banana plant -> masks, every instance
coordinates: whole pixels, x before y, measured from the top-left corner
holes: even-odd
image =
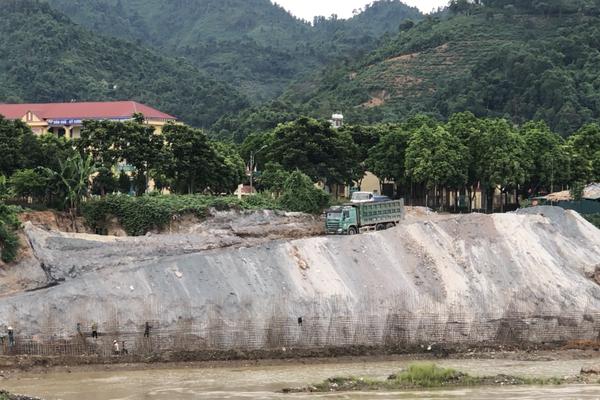
[[[78,214],[81,202],[89,196],[91,183],[91,178],[97,171],[93,158],[90,154],[86,158],[82,157],[80,153],[76,152],[64,161],[60,160],[60,173],[48,169],[49,173],[57,177],[60,183],[65,192],[65,205],[69,207],[69,212],[72,222],[73,230],[76,229],[75,219]]]

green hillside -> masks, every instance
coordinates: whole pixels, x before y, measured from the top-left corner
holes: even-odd
[[[401,22],[408,18],[417,20],[422,17],[418,10],[407,6],[397,0],[382,0],[365,9],[362,13],[347,21],[334,18],[316,18],[313,25],[295,18],[282,8],[266,0],[48,0],[50,4],[68,15],[80,24],[97,33],[135,41],[146,46],[157,48],[166,54],[182,56],[213,76],[236,86],[256,104],[277,97],[294,79],[311,74],[332,62],[358,57],[375,47],[380,36],[387,32],[396,33]]]
[[[457,1],[462,7],[453,7],[449,17],[442,19],[430,17],[413,27],[408,25],[396,36],[388,40],[369,55],[350,65],[338,65],[308,81],[299,81],[279,100],[292,104],[300,104],[297,109],[324,118],[334,110],[342,110],[352,122],[396,121],[403,116],[421,112],[444,118],[455,112],[469,110],[480,116],[506,116],[518,122],[533,119],[544,119],[554,129],[564,134],[569,134],[584,124],[600,117],[600,2],[569,2],[558,0],[544,3],[525,1],[487,1],[484,7]]]
[[[35,0],[0,0],[0,78],[0,102],[43,102],[81,100],[105,100],[130,99],[139,101],[173,114],[185,121],[196,126],[209,126],[221,115],[239,110],[246,104],[242,96],[231,87],[208,78],[196,68],[181,60],[166,57],[135,44],[116,39],[100,37],[76,25],[66,16],[52,9],[46,3]]]

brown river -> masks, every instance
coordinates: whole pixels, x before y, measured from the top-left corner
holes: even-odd
[[[317,394],[299,394],[287,395],[280,392],[284,387],[296,387],[318,382],[333,376],[358,376],[383,378],[407,366],[411,361],[402,360],[379,362],[353,362],[267,366],[200,368],[160,369],[133,371],[111,371],[60,373],[51,373],[0,380],[0,387],[12,392],[42,397],[47,400],[148,400],[157,399],[180,400],[203,399],[346,399],[479,399],[486,400],[509,399],[600,399],[600,385],[572,385],[464,388],[449,390],[430,390],[383,392],[364,392]],[[582,366],[599,365],[600,359],[587,360],[550,361],[472,360],[450,360],[436,361],[438,365],[450,367],[475,375],[509,374],[536,377],[569,376],[578,374]]]

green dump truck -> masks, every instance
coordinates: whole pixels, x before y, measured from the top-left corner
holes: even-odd
[[[374,230],[384,230],[396,226],[404,217],[404,200],[400,200],[349,204],[342,206],[333,207],[326,211],[326,230],[328,234],[341,234],[354,235],[365,231]]]

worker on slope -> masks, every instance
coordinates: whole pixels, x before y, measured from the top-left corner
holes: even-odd
[[[14,332],[12,326],[9,326],[7,329],[9,347],[14,347],[15,343],[14,336]]]

